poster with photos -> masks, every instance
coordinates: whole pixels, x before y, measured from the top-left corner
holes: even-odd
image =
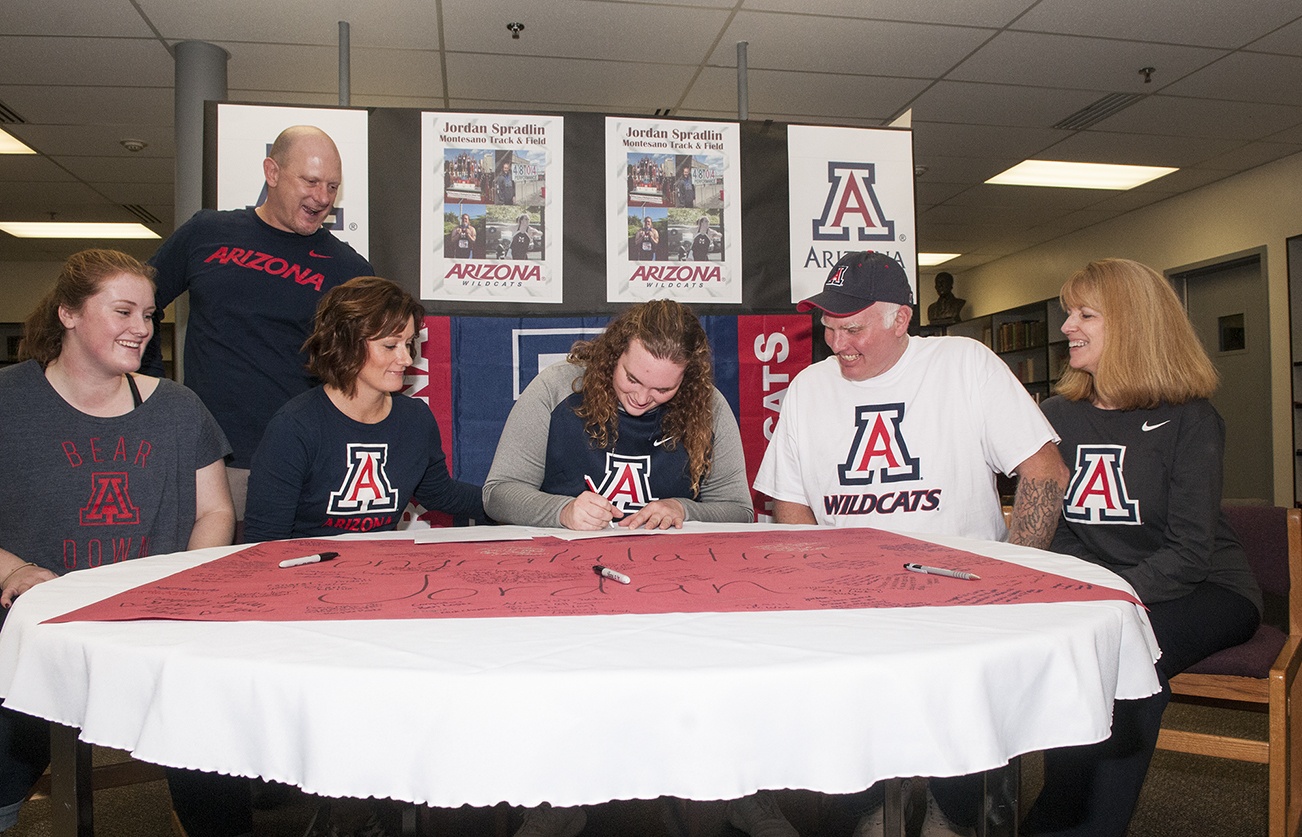
[[[608,302],[637,302],[664,296],[688,303],[740,303],[742,298],[739,126],[735,123],[607,117],[606,121],[607,295]]]
[[[561,303],[563,298],[562,270],[563,212],[563,121],[561,117],[499,114],[426,112],[422,114],[421,159],[421,299],[438,300]]]

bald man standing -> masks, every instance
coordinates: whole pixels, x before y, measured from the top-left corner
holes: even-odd
[[[225,211],[200,210],[163,243],[150,262],[158,271],[156,302],[159,311],[187,289],[190,293],[190,309],[185,346],[185,385],[195,391],[217,420],[234,450],[228,469],[238,519],[243,519],[249,464],[271,416],[291,398],[312,386],[300,348],[309,334],[317,304],[326,291],[356,276],[374,274],[371,264],[322,226],[332,210],[343,177],[340,155],[331,137],[315,126],[293,126],[281,132],[263,163],[267,199],[259,207]],[[164,373],[155,336],[141,370],[158,376]]]

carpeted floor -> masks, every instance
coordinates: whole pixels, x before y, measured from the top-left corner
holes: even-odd
[[[1139,806],[1129,830],[1129,837],[1265,837],[1267,818],[1267,779],[1266,766],[1159,751],[1155,756]],[[97,792],[95,800],[96,837],[177,837],[171,824],[170,801],[165,783],[158,781]],[[668,832],[656,803],[619,803],[591,816],[583,837],[665,837]],[[422,817],[424,834],[475,837],[510,837],[510,815],[500,811],[438,812]],[[1210,731],[1225,731],[1265,737],[1265,716],[1248,713],[1228,713],[1172,703],[1165,720],[1169,726]],[[255,837],[301,837],[315,809],[315,801],[290,788],[273,807],[255,811]],[[3,837],[49,837],[49,800],[34,800],[24,807],[18,825]],[[1024,803],[1036,791],[1038,768],[1036,757],[1024,758]],[[118,756],[102,753],[96,759],[110,759]]]

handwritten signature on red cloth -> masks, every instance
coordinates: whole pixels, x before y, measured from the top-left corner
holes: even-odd
[[[278,621],[674,613],[952,606],[1102,600],[1139,601],[1121,591],[878,530],[824,529],[717,534],[689,533],[566,541],[552,538],[492,542],[421,544],[400,540],[304,540],[271,542],[252,546],[49,620],[53,622],[158,619],[213,621]],[[905,571],[904,562],[975,572],[979,582]],[[279,561],[325,551],[339,552],[335,560],[281,569]],[[592,569],[598,563],[630,576],[628,585],[600,577]]]

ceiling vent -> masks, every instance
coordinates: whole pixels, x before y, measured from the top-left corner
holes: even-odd
[[[26,120],[20,116],[7,105],[0,101],[0,124],[25,124]]]
[[[155,216],[141,205],[135,204],[124,204],[121,206],[129,212],[144,224],[158,224],[162,223],[160,219]]]
[[[1146,94],[1115,93],[1109,94],[1065,118],[1051,127],[1056,129],[1071,130],[1082,130],[1088,128],[1128,107],[1143,98]]]

